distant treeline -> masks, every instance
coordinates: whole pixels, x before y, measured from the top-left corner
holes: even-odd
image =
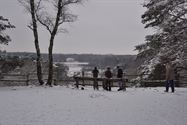
[[[76,61],[83,62],[88,62],[90,67],[92,67],[96,66],[100,68],[106,68],[108,66],[112,67],[116,67],[118,65],[122,66],[124,70],[125,69],[131,73],[135,73],[137,68],[141,63],[141,62],[139,59],[137,62],[136,57],[136,55],[108,55],[84,54],[53,54],[54,63],[55,62],[65,62],[67,58],[72,58]],[[36,54],[35,53],[21,52],[10,52],[6,54],[8,55],[6,56],[18,56],[22,58],[30,58],[34,59],[36,58]],[[48,57],[48,55],[46,54],[42,54],[42,57],[43,61],[47,61]]]

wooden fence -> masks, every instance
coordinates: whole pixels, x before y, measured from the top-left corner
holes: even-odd
[[[37,74],[35,73],[28,73],[28,74],[21,75],[23,74],[1,74],[0,77],[0,86],[22,86],[33,85],[38,85]],[[127,86],[133,86],[137,84],[142,87],[150,87],[165,86],[165,80],[156,80],[144,79],[144,75],[148,75],[149,74],[145,74],[143,75],[125,75],[123,79],[122,80],[126,87]],[[84,76],[76,76],[74,77],[61,80],[58,80],[56,76],[58,75],[54,73],[53,82],[53,84],[58,84],[62,85],[71,84],[75,84],[76,87],[80,85],[88,85],[92,86],[95,79],[92,77]],[[183,80],[183,81],[179,79],[177,80],[175,80],[176,86],[183,87],[187,87],[187,81]],[[106,78],[102,77],[96,79],[98,81],[98,85],[101,86],[102,86],[104,81],[106,81]],[[117,82],[121,79],[116,78],[112,78],[111,81],[113,84],[113,86],[118,86],[118,84]],[[48,74],[43,74],[43,78],[45,82],[47,79]],[[182,76],[181,79],[187,79],[187,77]],[[137,78],[139,79],[136,79]]]
[[[143,87],[156,87],[165,86],[166,80],[156,80],[150,79],[146,79],[143,77],[149,74],[143,74],[141,75],[125,75],[122,80],[125,85],[125,86],[129,87],[127,86],[134,86],[138,84],[138,86]],[[79,76],[75,76],[74,78],[75,82],[75,86],[78,88],[79,85],[88,85],[92,86],[95,79],[96,80],[99,82],[99,86],[102,86],[103,84],[106,80],[106,78],[102,77],[100,77],[96,79],[92,77]],[[187,87],[187,82],[184,82],[183,80],[183,84],[180,80],[180,78],[176,80],[174,80],[176,88],[177,87]],[[113,84],[114,87],[116,87],[119,85],[116,83],[122,79],[116,78],[112,78],[110,79],[109,79]],[[139,79],[136,79],[137,78]]]
[[[37,74],[35,73],[30,73],[26,74],[0,74],[0,86],[26,86],[35,84],[36,85],[40,83],[38,83]],[[46,81],[47,79],[48,74],[47,76],[47,74],[43,74],[43,80]],[[56,84],[56,76],[54,76],[53,79],[53,84]]]
[[[113,87],[115,87],[119,85],[117,84],[113,84],[119,82],[120,80],[125,88],[126,86],[127,79],[113,78],[109,79],[105,78],[100,78],[86,77],[79,77],[77,76],[73,78],[75,79],[75,84],[76,88],[79,88],[79,85],[86,86],[84,85],[93,86],[94,81],[97,81],[98,82],[98,86],[103,86],[106,81],[107,80],[111,82]],[[91,82],[88,82],[89,81]]]

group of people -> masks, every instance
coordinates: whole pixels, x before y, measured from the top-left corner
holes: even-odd
[[[175,73],[174,68],[171,63],[172,62],[167,62],[165,66],[166,70],[166,86],[165,84],[166,89],[165,92],[168,92],[169,91],[169,87],[171,87],[171,92],[174,92],[175,90],[175,83],[174,85]],[[104,83],[103,84],[103,88],[108,91],[111,91],[111,88],[112,84],[111,79],[113,76],[113,74],[110,67],[107,67],[106,71],[104,73],[106,79]],[[118,91],[125,90],[125,87],[123,83],[123,73],[124,75],[122,68],[118,66],[117,67],[117,78],[119,78],[118,83],[119,87]],[[98,90],[99,89],[98,84],[98,80],[97,80],[99,72],[99,71],[96,66],[92,72],[94,80],[93,86],[94,90]]]
[[[107,67],[106,71],[104,73],[106,79],[104,83],[103,84],[103,88],[108,91],[111,91],[112,84],[111,79],[113,76],[113,74],[110,67]],[[123,76],[123,71],[121,67],[117,66],[117,78],[119,79],[118,82],[119,87],[118,91],[125,90],[125,87],[123,83],[123,78],[122,80]],[[93,86],[94,90],[98,90],[99,89],[98,84],[98,80],[97,80],[99,72],[99,70],[97,68],[96,66],[92,72],[94,80]]]

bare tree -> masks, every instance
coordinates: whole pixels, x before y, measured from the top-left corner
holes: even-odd
[[[76,20],[77,16],[74,15],[69,12],[69,9],[70,5],[77,4],[82,2],[82,0],[39,0],[33,1],[35,0],[29,0],[31,4],[30,5],[30,9],[32,5],[33,7],[34,5],[34,12],[33,17],[37,19],[34,19],[34,21],[37,21],[46,28],[50,35],[49,45],[48,52],[49,67],[48,72],[48,76],[47,85],[51,86],[52,85],[53,75],[53,48],[55,36],[60,32],[66,32],[66,30],[60,26],[63,26],[61,25],[67,22],[73,22]],[[34,22],[33,24],[33,30],[34,32]],[[28,2],[28,0],[23,0],[26,1]],[[35,26],[36,29],[38,27],[36,26]],[[27,7],[29,8],[28,5]],[[31,13],[32,15],[32,10]],[[32,19],[33,21],[33,18]]]
[[[34,1],[36,0],[19,0],[19,1],[26,9],[31,15],[32,20],[29,26],[28,24],[28,27],[33,31],[34,39],[35,47],[37,55],[37,74],[38,80],[41,86],[42,85],[44,84],[42,77],[42,71],[41,60],[41,56],[39,44],[38,34],[37,25],[36,13],[39,8],[39,3],[40,5],[41,0],[37,2]]]
[[[49,31],[51,36],[50,39],[50,44],[48,49],[49,57],[48,56],[49,60],[49,64],[48,79],[47,84],[50,85],[52,84],[53,74],[53,57],[52,52],[53,54],[53,49],[54,39],[56,35],[58,30],[60,31],[59,26],[66,22],[71,22],[75,21],[76,17],[76,16],[73,15],[68,13],[67,8],[70,4],[73,4],[81,2],[81,0],[58,0],[58,2],[57,6],[55,6],[57,9],[57,13],[55,21],[53,24],[51,24],[53,28],[51,29],[53,30],[47,30]],[[47,29],[51,28],[49,26],[51,25],[44,25]],[[44,20],[39,20],[43,23],[42,24],[46,21]]]
[[[42,74],[41,59],[41,55],[39,45],[38,34],[37,27],[37,23],[35,15],[35,9],[36,11],[35,7],[34,0],[30,0],[31,13],[32,19],[33,32],[35,40],[36,41],[34,41],[37,54],[37,72],[38,80],[41,86],[42,84],[43,86],[44,81],[43,83]]]

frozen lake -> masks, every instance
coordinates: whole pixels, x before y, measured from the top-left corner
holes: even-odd
[[[80,62],[75,61],[71,62],[63,62],[61,63],[69,67],[69,69],[68,76],[72,76],[77,73],[81,72],[83,67],[88,65],[90,63],[86,62]]]

